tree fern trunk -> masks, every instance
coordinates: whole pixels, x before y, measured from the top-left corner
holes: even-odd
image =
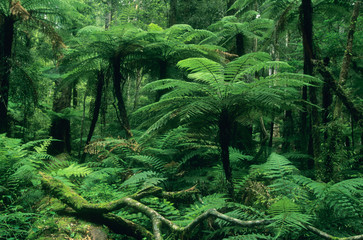
[[[0,23],[0,134],[8,132],[8,117],[7,115],[8,105],[9,83],[11,67],[11,62],[10,60],[12,51],[12,47],[14,32],[14,20],[10,17],[4,17]]]
[[[167,78],[167,61],[163,60],[160,60],[159,63],[159,79],[163,79]],[[158,90],[156,93],[156,97],[155,101],[158,102],[162,96],[164,94],[168,92],[167,88],[162,90]]]
[[[101,104],[102,95],[104,83],[104,73],[101,71],[99,71],[97,77],[97,86],[96,97],[94,107],[92,120],[87,138],[85,145],[86,147],[89,143],[93,135],[98,118],[100,110]],[[83,153],[80,163],[83,163],[85,159],[85,154]]]
[[[50,136],[54,139],[61,141],[53,141],[48,151],[52,154],[58,154],[66,152],[70,153],[71,149],[70,136],[70,120],[68,119],[56,117],[52,122],[50,132]],[[53,107],[53,112],[59,113],[63,110],[67,108],[71,107],[71,88],[68,86],[60,87],[61,81],[59,78],[56,83],[56,89],[54,94]]]
[[[73,108],[76,108],[78,104],[78,93],[76,84],[74,84],[72,90],[72,102]]]
[[[222,109],[221,113],[220,114],[218,128],[219,126],[219,142],[221,150],[221,158],[227,182],[227,186],[229,194],[233,199],[234,194],[234,190],[232,178],[232,172],[230,164],[229,154],[229,150],[231,135],[231,126],[228,111],[227,109]]]
[[[236,36],[236,53],[238,56],[242,56],[245,52],[244,45],[244,37],[242,33],[238,33]]]
[[[294,133],[294,125],[292,112],[291,110],[287,110],[285,113],[285,115],[283,121],[283,138],[282,151],[285,152],[291,151],[292,149],[291,150],[292,137]]]
[[[112,58],[113,74],[113,81],[114,91],[117,102],[118,113],[121,120],[121,127],[125,130],[126,138],[130,138],[133,136],[131,130],[126,110],[125,103],[123,99],[123,93],[122,93],[124,82],[125,84],[125,78],[122,76],[121,71],[121,57],[119,53],[118,53]]]

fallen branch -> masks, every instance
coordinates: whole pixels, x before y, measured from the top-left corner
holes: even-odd
[[[231,223],[238,226],[245,227],[252,227],[271,224],[275,220],[268,219],[245,221],[231,217],[219,212],[215,209],[209,209],[197,217],[185,227],[179,226],[169,220],[153,209],[143,204],[137,200],[147,196],[153,195],[165,197],[170,197],[174,199],[178,196],[183,197],[187,194],[194,194],[199,192],[195,187],[179,192],[164,192],[161,188],[155,187],[148,188],[130,196],[114,201],[108,203],[92,204],[79,195],[72,189],[61,182],[44,173],[40,172],[43,188],[50,192],[50,194],[57,198],[74,210],[71,214],[94,223],[103,224],[107,226],[116,233],[124,234],[139,239],[149,239],[162,240],[161,227],[166,226],[174,232],[185,238],[197,226],[209,217],[215,217]],[[146,215],[151,219],[152,225],[153,233],[141,226],[131,221],[118,216],[109,212],[121,209],[119,208],[126,207],[134,209]],[[326,239],[343,240],[356,240],[363,239],[363,235],[359,235],[345,238],[338,238],[330,235],[314,227],[304,224],[306,229]]]

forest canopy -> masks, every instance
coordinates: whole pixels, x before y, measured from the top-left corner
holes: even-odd
[[[228,240],[293,239],[363,239],[363,100],[363,33],[362,2],[357,0],[49,0],[0,0],[0,239],[156,239],[224,239]]]

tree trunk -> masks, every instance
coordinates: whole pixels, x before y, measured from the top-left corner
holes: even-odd
[[[317,159],[320,153],[320,136],[318,126],[319,128],[319,118],[318,111],[316,107],[312,107],[311,112],[311,120],[308,128],[308,124],[307,107],[305,105],[303,112],[301,116],[302,123],[301,134],[303,142],[302,143],[303,148],[306,149],[306,145],[308,148],[308,153],[313,156],[312,160],[309,160],[308,165],[308,169],[313,169],[315,164],[314,162],[314,158]],[[304,54],[304,74],[313,75],[313,65],[312,61],[315,57],[313,46],[313,25],[312,21],[313,11],[312,4],[311,0],[302,0],[300,16],[302,34]],[[309,87],[309,98],[312,104],[317,104],[316,87]],[[303,100],[307,101],[307,87],[303,87]]]
[[[49,152],[54,155],[66,152],[69,153],[71,152],[70,133],[70,120],[63,118],[55,117],[52,121],[50,132],[50,135],[53,139],[61,141],[53,141],[49,148]],[[60,87],[61,80],[56,80],[56,87],[54,95],[53,106],[53,112],[59,113],[63,110],[67,108],[71,107],[71,98],[72,92],[70,87],[66,86]]]
[[[108,30],[111,25],[113,18],[112,20],[113,16],[113,7],[112,0],[108,0],[107,3],[107,12],[105,14],[105,29]]]
[[[238,33],[236,36],[236,53],[238,56],[242,56],[245,52],[244,45],[244,37],[242,33]]]
[[[84,126],[85,118],[86,106],[87,90],[84,95],[83,101],[83,105],[82,118],[81,124],[80,141],[79,148],[78,157],[81,157],[81,152],[83,148],[83,140]]]
[[[133,110],[136,110],[139,100],[139,95],[142,79],[143,78],[142,69],[138,69],[140,70],[137,70],[137,74],[135,88],[135,93],[134,97]]]
[[[220,114],[218,128],[219,126],[219,142],[221,150],[221,158],[227,182],[227,186],[229,194],[233,199],[234,196],[234,190],[232,178],[232,172],[230,164],[229,153],[229,149],[231,137],[231,126],[228,111],[227,109],[222,109],[221,113]]]
[[[168,27],[170,27],[177,23],[176,19],[177,13],[177,0],[170,0],[169,12],[168,21]]]
[[[8,118],[7,114],[8,106],[8,99],[10,83],[9,82],[10,78],[11,66],[11,61],[12,47],[14,32],[14,20],[10,17],[4,17],[0,23],[0,134],[8,132]]]
[[[360,3],[360,1],[356,1],[354,5],[354,7],[350,23],[350,26],[348,34],[347,42],[347,46],[344,54],[343,61],[341,68],[338,84],[342,85],[345,83],[348,76],[349,67],[351,62],[352,56],[353,45],[354,35],[356,27],[356,23],[359,15]],[[334,118],[338,119],[341,115],[342,102],[338,99],[335,106],[334,113]]]
[[[113,81],[114,91],[117,102],[117,106],[118,112],[121,122],[121,127],[125,130],[126,138],[131,138],[133,135],[130,126],[129,121],[126,110],[125,103],[123,99],[123,87],[125,83],[126,79],[122,76],[121,71],[121,56],[118,52],[112,59],[113,73]]]
[[[88,145],[91,140],[93,134],[98,118],[100,110],[101,104],[102,95],[104,83],[104,73],[101,71],[99,71],[97,77],[97,89],[95,102],[94,107],[93,115],[91,124],[88,136],[85,145]]]
[[[293,120],[292,111],[290,110],[286,110],[285,115],[283,121],[283,137],[282,152],[287,152],[292,151],[291,147],[293,132],[294,134],[294,124]]]
[[[159,63],[159,79],[163,79],[167,78],[167,61],[163,60],[160,60]],[[168,92],[167,88],[162,90],[158,90],[156,93],[156,97],[155,101],[158,102],[162,96],[164,94]]]
[[[73,108],[77,109],[76,108],[78,105],[78,95],[77,86],[78,85],[74,84],[72,90],[72,102]]]
[[[104,83],[104,79],[105,77],[103,72],[102,70],[98,72],[97,77],[97,82],[96,97],[94,105],[93,114],[89,132],[87,138],[85,145],[86,147],[90,142],[92,137],[95,129],[96,124],[98,120],[100,110],[101,106],[102,95]],[[81,158],[80,163],[84,163],[86,155],[83,153]]]

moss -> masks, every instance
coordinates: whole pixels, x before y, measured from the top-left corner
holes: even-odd
[[[107,239],[107,232],[100,227],[94,225],[81,220],[76,219],[72,217],[54,217],[56,216],[49,217],[49,216],[40,219],[34,223],[32,228],[29,233],[27,239],[31,240],[52,239],[58,240],[71,239],[77,240],[86,239]]]

